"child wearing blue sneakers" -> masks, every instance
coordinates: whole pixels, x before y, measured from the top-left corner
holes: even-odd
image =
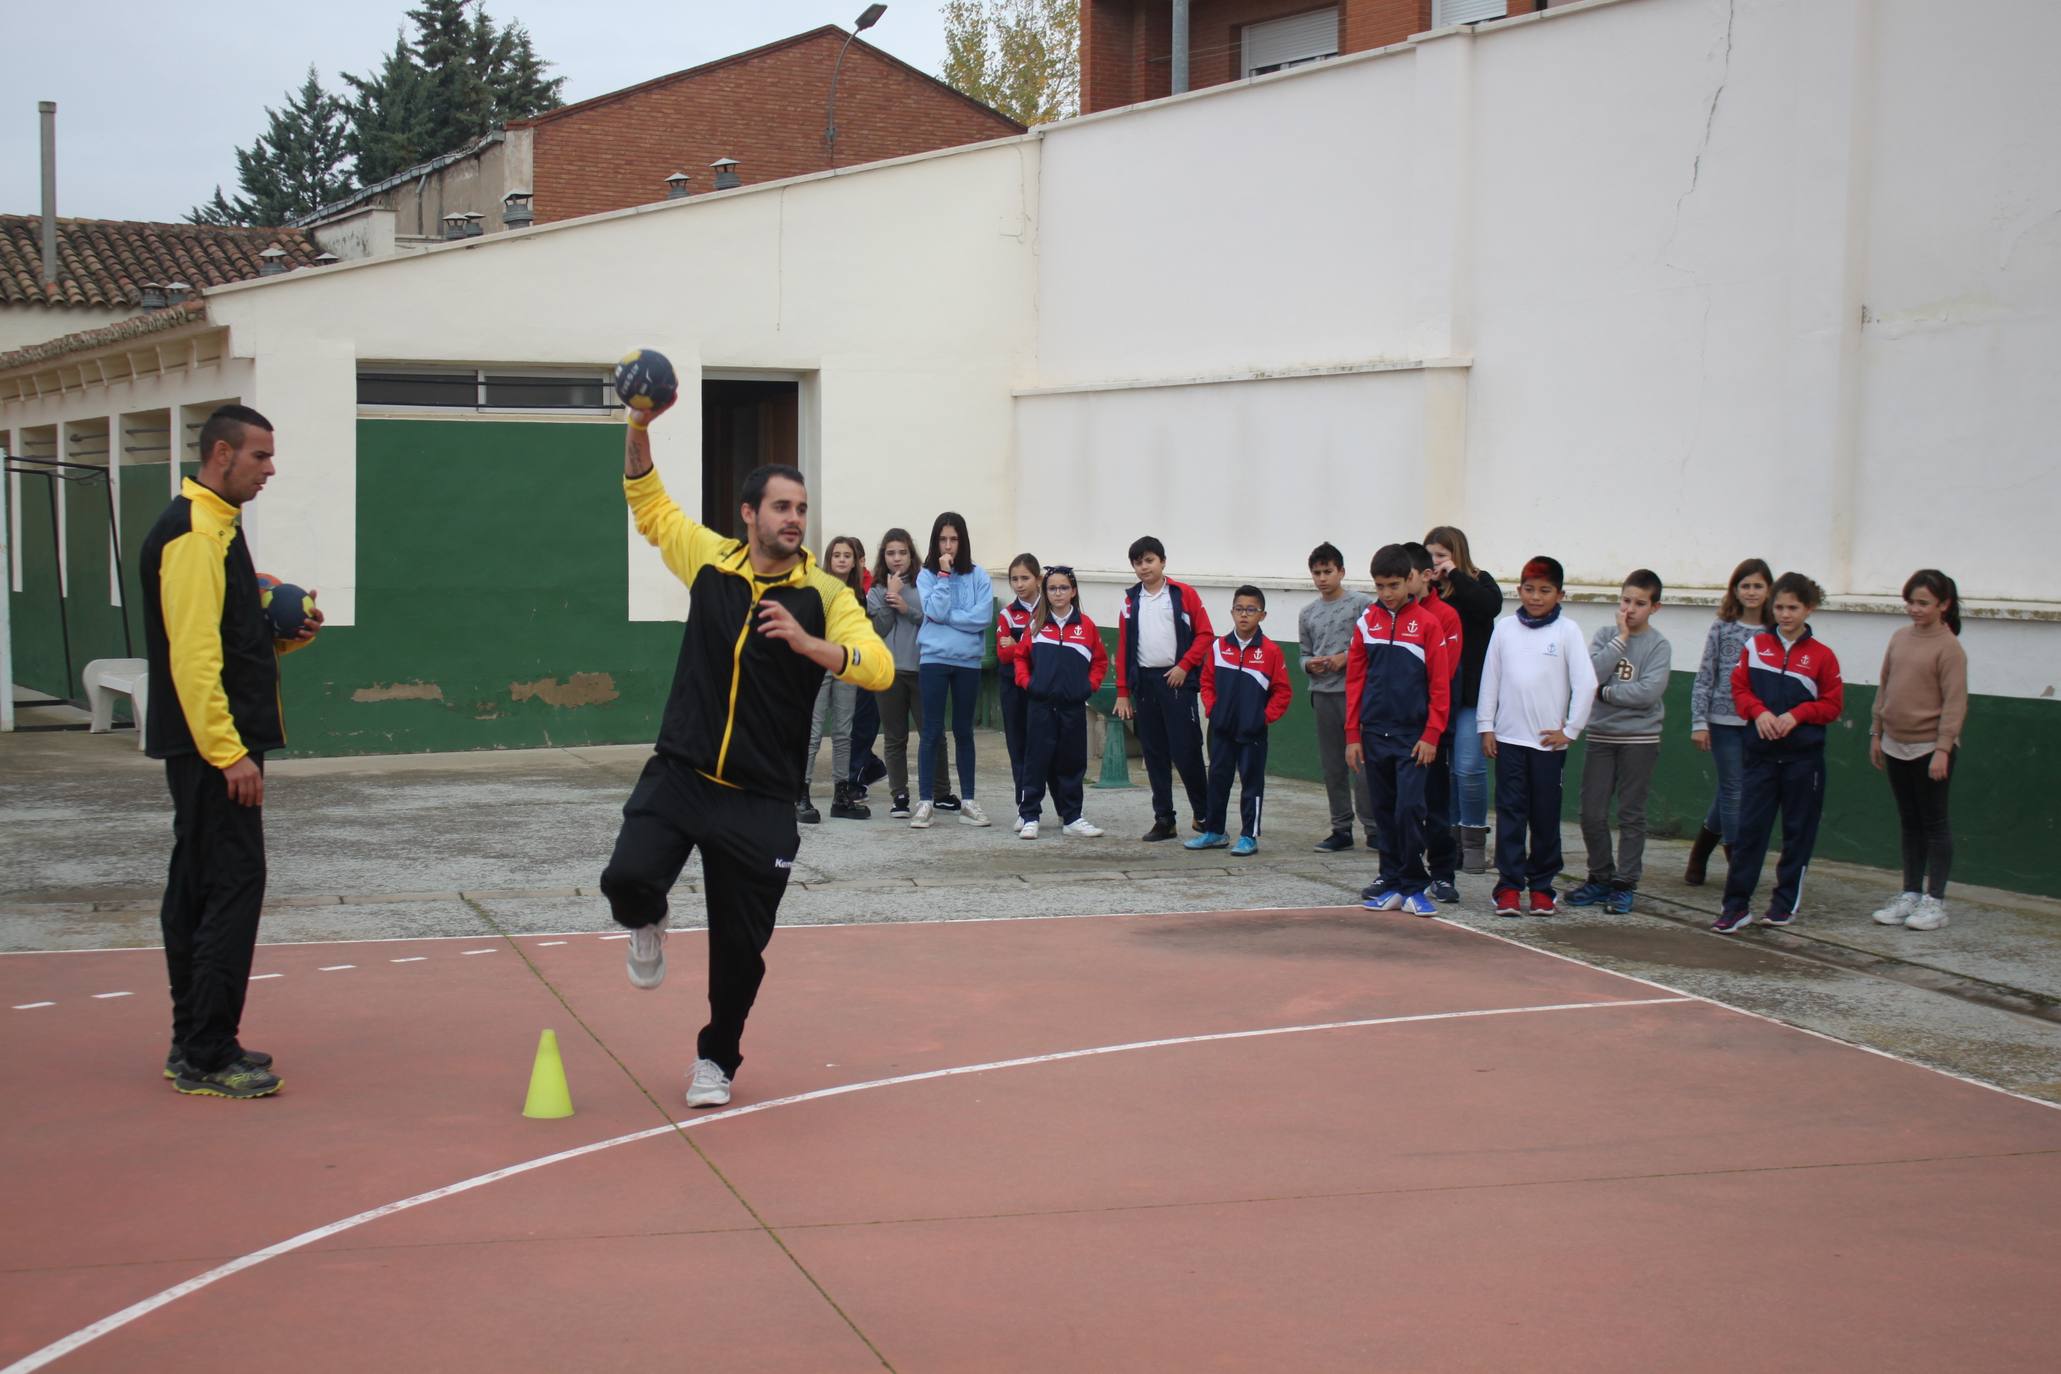
[[[1642,873],[1646,831],[1646,804],[1661,747],[1665,692],[1671,675],[1671,646],[1650,622],[1663,596],[1661,578],[1642,567],[1625,578],[1614,624],[1599,629],[1590,644],[1590,657],[1599,685],[1587,728],[1580,797],[1581,823],[1587,854],[1587,880],[1567,896],[1570,906],[1602,905],[1614,915],[1633,911],[1636,889]],[[1615,795],[1619,829],[1617,848],[1614,855],[1608,814]]]
[[[1266,615],[1264,591],[1246,584],[1235,590],[1232,608],[1233,632],[1216,640],[1202,672],[1200,692],[1203,712],[1209,723],[1208,811],[1202,834],[1185,842],[1185,848],[1199,850],[1223,847],[1230,843],[1226,833],[1229,798],[1234,774],[1240,784],[1241,834],[1231,852],[1235,858],[1256,854],[1260,835],[1269,727],[1285,714],[1293,694],[1283,653],[1259,628]]]
[[[1358,621],[1347,667],[1345,731],[1349,767],[1366,770],[1380,841],[1380,879],[1362,895],[1369,910],[1403,910],[1418,917],[1436,915],[1437,907],[1424,891],[1431,883],[1424,856],[1427,783],[1449,715],[1452,679],[1447,630],[1439,618],[1411,595],[1415,564],[1405,546],[1391,543],[1378,550],[1369,566],[1377,596]]]

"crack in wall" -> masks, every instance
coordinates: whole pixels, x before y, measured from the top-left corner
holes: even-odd
[[[1675,202],[1673,221],[1662,251],[1663,265],[1685,272],[1666,257],[1679,232],[1683,206],[1699,187],[1701,163],[1709,149],[1717,112],[1728,81],[1732,53],[1737,0],[1728,0],[1719,76],[1708,102],[1701,138],[1693,159],[1689,184]]]

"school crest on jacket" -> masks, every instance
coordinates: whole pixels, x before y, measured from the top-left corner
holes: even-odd
[[[996,622],[997,658],[1002,670],[1000,681],[1002,685],[1013,688],[1017,685],[1015,667],[1016,653],[1023,643],[1036,608],[1025,608],[1020,601],[1013,600],[999,609]],[[1005,635],[1013,642],[1006,644],[1000,642]]]
[[[1413,599],[1393,611],[1378,600],[1364,612],[1355,628],[1355,642],[1347,662],[1346,742],[1355,744],[1370,735],[1436,744],[1443,733],[1449,713],[1453,674],[1448,659],[1447,631],[1440,619]]]
[[[1794,750],[1823,747],[1826,727],[1843,712],[1843,681],[1837,657],[1805,627],[1795,644],[1785,645],[1776,630],[1758,632],[1745,646],[1730,678],[1734,701],[1740,715],[1750,723],[1763,713],[1792,714],[1797,725],[1783,740],[1762,740],[1751,730],[1745,739],[1750,749]]]
[[[1099,631],[1085,615],[1076,610],[1065,620],[1049,619],[1044,625],[1019,643],[1015,657],[1016,684],[1037,701],[1085,703],[1099,688],[1107,672],[1108,656]]]
[[[1213,630],[1206,610],[1198,594],[1186,584],[1168,578],[1164,584],[1174,625],[1176,664],[1190,676],[1182,689],[1189,689],[1201,665]],[[1120,696],[1131,695],[1130,686],[1140,670],[1137,623],[1143,589],[1142,583],[1134,583],[1127,589],[1119,615],[1119,652],[1117,660],[1117,691]]]
[[[1201,681],[1201,701],[1213,734],[1221,732],[1230,738],[1244,740],[1263,738],[1267,726],[1283,717],[1292,699],[1292,687],[1281,648],[1259,631],[1250,643],[1241,647],[1233,634],[1214,639]]]

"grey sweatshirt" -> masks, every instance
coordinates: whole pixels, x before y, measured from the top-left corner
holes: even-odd
[[[1705,731],[1711,725],[1742,726],[1747,723],[1737,712],[1731,688],[1731,675],[1747,643],[1764,627],[1750,622],[1716,619],[1710,628],[1692,691],[1691,710],[1691,731]]]
[[[917,672],[919,667],[918,634],[923,624],[923,609],[912,581],[902,589],[903,609],[898,613],[887,603],[885,580],[877,580],[865,602],[875,631],[890,648],[896,672]]]
[[[1319,598],[1304,606],[1299,613],[1298,631],[1300,652],[1303,659],[1346,652],[1353,644],[1355,624],[1374,599],[1364,593],[1346,588],[1336,600],[1327,602]],[[1314,693],[1344,694],[1347,674],[1342,668],[1335,672],[1308,676],[1309,688]]]
[[[1642,633],[1626,638],[1613,624],[1598,630],[1591,643],[1590,654],[1598,682],[1598,699],[1588,722],[1589,737],[1623,743],[1660,743],[1664,713],[1664,697],[1671,673],[1671,645],[1660,632],[1650,626]]]

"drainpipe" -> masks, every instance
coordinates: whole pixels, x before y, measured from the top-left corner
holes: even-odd
[[[1171,94],[1180,94],[1189,90],[1189,29],[1190,9],[1189,0],[1172,0]]]
[[[45,287],[53,287],[58,281],[58,254],[56,186],[56,145],[55,134],[56,102],[38,101],[41,129],[42,216],[42,282]]]

